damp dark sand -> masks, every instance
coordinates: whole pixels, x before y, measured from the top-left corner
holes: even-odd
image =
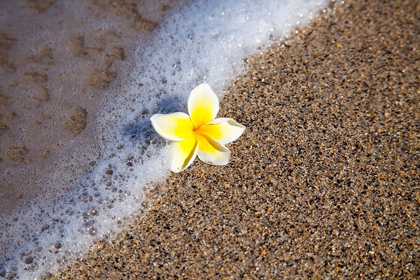
[[[84,278],[103,279],[144,278],[148,279],[195,278],[258,278],[275,279],[279,277],[318,278],[398,278],[413,279],[420,276],[419,215],[420,211],[419,132],[419,81],[420,58],[419,51],[420,11],[419,2],[410,0],[390,1],[371,0],[367,1],[349,1],[327,17],[321,17],[289,41],[272,47],[269,51],[250,59],[250,71],[236,80],[229,89],[229,94],[222,100],[220,115],[232,117],[247,127],[245,134],[229,147],[232,151],[232,159],[226,167],[213,167],[197,161],[182,174],[173,174],[166,185],[150,192],[155,194],[148,210],[141,211],[133,224],[115,239],[97,243],[86,257],[56,274],[53,278],[74,279]]]

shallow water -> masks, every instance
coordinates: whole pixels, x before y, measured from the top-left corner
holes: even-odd
[[[123,229],[130,217],[143,207],[145,187],[164,181],[170,175],[168,145],[152,129],[149,119],[152,114],[186,110],[186,101],[191,89],[205,80],[221,98],[226,87],[237,75],[246,71],[243,60],[288,35],[297,26],[306,23],[325,7],[326,1],[234,1],[145,1],[113,6],[111,1],[98,3],[79,0],[77,4],[63,1],[54,2],[48,7],[33,7],[24,2],[8,1],[0,3],[0,59],[1,65],[0,114],[0,218],[4,227],[0,235],[0,275],[8,277],[32,278],[57,269],[85,253],[93,241],[114,235]]]

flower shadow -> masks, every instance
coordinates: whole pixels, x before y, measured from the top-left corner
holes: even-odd
[[[172,95],[161,97],[160,101],[156,102],[154,107],[149,108],[145,108],[140,111],[131,122],[123,126],[123,135],[140,149],[140,153],[143,154],[152,146],[154,148],[160,148],[166,146],[167,141],[158,134],[156,132],[153,128],[149,118],[155,114],[166,114],[176,112],[186,112],[185,101],[178,96]]]

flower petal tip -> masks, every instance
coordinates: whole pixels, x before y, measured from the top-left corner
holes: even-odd
[[[219,100],[217,96],[208,84],[203,83],[192,90],[189,97],[188,102],[188,109],[192,123],[193,123],[195,128],[197,128],[204,124],[213,120],[216,116],[219,110]]]
[[[171,171],[178,173],[184,170],[189,167],[197,156],[198,150],[198,145],[196,137],[192,135],[183,141],[176,142],[172,144],[172,155],[173,157],[171,165]]]
[[[150,118],[152,126],[159,135],[168,140],[175,141],[180,141],[184,140],[189,137],[192,133],[193,126],[188,115],[184,113],[180,112],[168,114],[158,114],[154,115]]]

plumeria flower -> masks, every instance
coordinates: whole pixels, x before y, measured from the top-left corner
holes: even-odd
[[[151,124],[159,135],[168,140],[174,141],[172,146],[173,156],[171,166],[171,170],[177,173],[182,171],[191,165],[197,155],[203,162],[214,165],[226,165],[230,158],[231,152],[225,146],[225,144],[231,143],[241,136],[245,129],[245,127],[230,118],[221,118],[215,119],[219,109],[219,99],[208,84],[203,83],[191,91],[188,101],[188,108],[189,116],[183,112],[179,112],[167,114],[156,114],[151,117]]]

